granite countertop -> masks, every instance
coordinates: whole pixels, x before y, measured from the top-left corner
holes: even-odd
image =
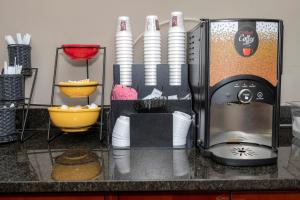
[[[258,167],[232,167],[220,165],[209,159],[202,157],[197,149],[169,149],[157,148],[122,150],[117,150],[107,149],[105,145],[101,145],[96,134],[78,135],[62,135],[48,145],[45,131],[39,131],[29,140],[24,143],[17,142],[10,144],[0,145],[0,184],[1,192],[62,192],[83,191],[87,192],[98,191],[216,191],[259,190],[293,190],[300,189],[300,142],[294,139],[291,147],[289,143],[291,134],[291,129],[282,129],[280,133],[285,136],[280,138],[281,146],[279,152],[278,164],[274,165]],[[103,164],[101,173],[96,179],[87,181],[69,181],[59,182],[52,180],[51,175],[55,157],[70,149],[89,149],[98,155]]]

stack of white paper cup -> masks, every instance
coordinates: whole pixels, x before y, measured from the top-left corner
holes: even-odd
[[[115,147],[129,147],[130,145],[130,118],[125,116],[120,116],[116,121],[115,125],[113,129],[112,138],[112,145]]]
[[[181,146],[186,145],[186,138],[192,121],[191,116],[185,113],[179,111],[175,111],[173,114],[173,146]]]
[[[127,149],[117,150],[114,149],[113,152],[113,157],[117,168],[120,173],[123,174],[130,173],[130,150]]]
[[[144,34],[144,53],[145,75],[145,85],[149,85],[153,86],[157,85],[157,64],[161,64],[161,39],[158,16],[151,15],[146,17],[145,31]]]
[[[120,64],[120,84],[122,85],[131,86],[132,84],[132,75],[133,53],[133,41],[130,22],[130,18],[126,16],[122,16],[118,17],[117,27],[116,38],[116,64]]]
[[[186,63],[186,52],[185,45],[186,41],[185,38],[186,36],[184,28],[183,20],[183,13],[181,12],[176,11],[171,13],[171,17],[168,35],[168,52],[169,74],[169,84],[172,85],[181,85],[181,65]]]
[[[173,170],[174,176],[178,176],[176,177],[187,175],[189,172],[189,162],[187,153],[185,149],[173,149]]]

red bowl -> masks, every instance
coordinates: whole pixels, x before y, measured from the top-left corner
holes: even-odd
[[[77,60],[84,60],[93,58],[98,52],[100,47],[100,45],[90,44],[65,44],[61,46],[63,47],[64,53],[72,59]]]

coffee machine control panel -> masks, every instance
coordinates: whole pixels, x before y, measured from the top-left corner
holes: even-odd
[[[211,102],[214,103],[235,103],[248,104],[252,102],[262,102],[272,104],[274,101],[274,89],[269,86],[266,84],[253,80],[236,80],[238,81],[233,81],[225,84],[221,86],[214,90],[214,92],[210,95],[212,95]]]
[[[253,94],[251,90],[247,89],[241,89],[238,94],[238,98],[241,103],[250,103],[253,98]]]

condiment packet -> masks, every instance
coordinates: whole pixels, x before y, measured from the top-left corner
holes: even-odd
[[[158,98],[162,96],[162,91],[158,90],[159,89],[154,88],[151,94],[146,96],[146,97],[143,98],[143,100],[154,99],[154,98]]]

